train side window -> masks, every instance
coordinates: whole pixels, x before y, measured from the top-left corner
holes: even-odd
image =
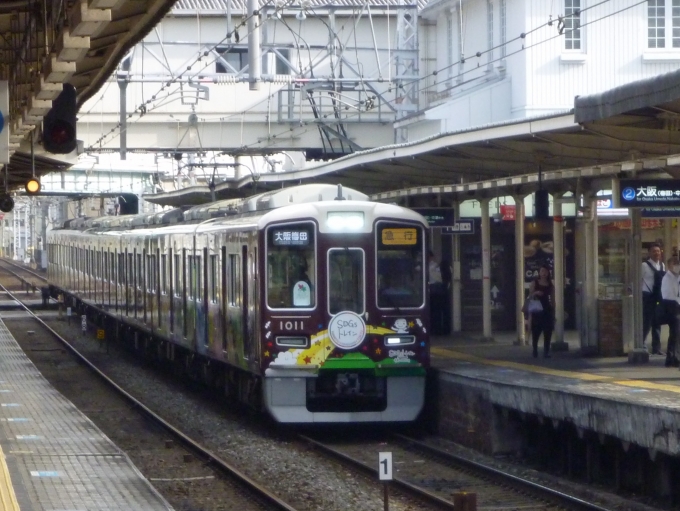
[[[167,294],[167,278],[168,274],[167,259],[167,254],[161,254],[161,274],[160,276],[161,292],[164,296]]]
[[[202,275],[203,277],[202,266],[202,256],[195,256],[195,273],[196,271],[195,280],[196,284],[195,297],[197,301],[202,299],[203,280]]]
[[[187,256],[188,280],[188,299],[194,299],[194,279],[195,275],[194,260],[194,256],[189,255],[191,256]]]
[[[314,225],[310,221],[300,224],[272,226],[267,229],[267,263],[266,267],[267,291],[267,303],[269,307],[275,309],[312,308],[316,307],[316,297],[315,232]]]
[[[181,276],[182,272],[181,259],[181,254],[174,254],[174,270],[173,274],[174,278],[174,292],[175,296],[180,296],[181,292]]]
[[[117,278],[118,278],[117,282],[120,286],[124,284],[125,269],[125,258],[124,253],[119,253],[118,256],[118,269]]]
[[[364,251],[358,248],[342,249],[332,249],[328,251],[328,308],[330,314],[336,314],[343,311],[351,311],[361,315],[365,310],[365,274]]]
[[[133,284],[133,269],[134,261],[133,257],[134,257],[132,253],[128,253],[127,262],[127,267],[126,271],[127,279],[127,284],[130,288]]]
[[[147,258],[148,272],[147,270],[148,288],[148,292],[155,294],[157,289],[157,282],[156,275],[157,277],[156,264],[156,255],[148,255]]]
[[[137,254],[136,263],[136,268],[137,270],[136,275],[136,279],[137,288],[141,290],[143,287],[144,278],[143,271],[143,267],[142,254]]]
[[[239,293],[240,289],[239,284],[240,280],[239,261],[239,254],[229,254],[229,271],[228,294],[228,301],[230,306],[239,306]]]
[[[218,255],[210,255],[209,260],[210,258],[209,275],[210,275],[209,280],[210,280],[209,284],[210,302],[215,304],[217,301],[218,265]]]

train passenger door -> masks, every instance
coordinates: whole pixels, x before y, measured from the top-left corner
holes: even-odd
[[[242,327],[244,347],[244,357],[250,360],[251,358],[251,334],[249,324],[249,294],[248,249],[247,245],[242,245],[242,255],[241,259],[242,263],[242,273],[241,278],[242,282],[241,313]]]
[[[227,247],[222,245],[221,250],[221,296],[220,294],[221,302],[221,318],[222,336],[221,341],[222,356],[228,359],[228,297],[227,269]]]

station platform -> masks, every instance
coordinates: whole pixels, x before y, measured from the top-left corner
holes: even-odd
[[[67,510],[72,511],[116,510],[129,509],[151,511],[173,509],[135,467],[127,456],[69,401],[48,383],[24,353],[3,322],[0,320],[0,509],[7,511]]]
[[[550,420],[571,423],[578,429],[612,437],[648,449],[651,453],[662,452],[672,456],[680,454],[680,369],[664,366],[665,356],[651,355],[647,364],[631,365],[626,357],[592,357],[582,355],[576,332],[566,332],[565,339],[569,345],[569,351],[551,353],[551,358],[542,358],[542,338],[539,342],[539,358],[533,358],[531,345],[514,345],[516,333],[494,334],[494,341],[485,341],[466,334],[432,338],[431,360],[437,389],[435,395],[439,429],[459,438],[468,434],[486,434],[486,439],[477,439],[476,444],[487,442],[486,450],[492,450],[493,426],[483,425],[484,421],[493,422],[493,409],[510,410]],[[662,331],[662,340],[667,338]]]

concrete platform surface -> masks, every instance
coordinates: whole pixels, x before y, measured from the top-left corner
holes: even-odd
[[[544,359],[539,347],[539,358],[533,358],[531,346],[515,346],[515,333],[495,334],[495,340],[491,342],[463,335],[434,338],[432,342],[432,366],[437,369],[438,401],[442,416],[456,417],[453,407],[470,410],[472,401],[481,400],[490,405],[550,419],[572,423],[576,427],[636,444],[653,452],[662,452],[672,455],[680,455],[680,369],[664,367],[665,356],[651,355],[649,363],[641,365],[628,364],[628,357],[586,357],[581,352],[575,332],[568,332],[565,337],[571,351],[552,353],[550,358]]]
[[[82,413],[47,382],[21,349],[2,321],[0,321],[0,509],[5,511],[70,510],[171,510],[172,508],[135,467],[129,458]]]

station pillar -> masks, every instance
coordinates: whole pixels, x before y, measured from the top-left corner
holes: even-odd
[[[634,344],[633,350],[628,353],[628,361],[632,364],[647,363],[649,360],[649,354],[647,350],[643,348],[642,327],[642,319],[643,315],[642,308],[641,268],[642,254],[641,210],[638,208],[631,208],[631,227],[632,241],[630,249],[630,259],[633,263],[629,265],[629,272],[630,276],[629,280],[632,297],[632,324]]]
[[[516,290],[516,327],[517,339],[514,345],[526,345],[525,320],[524,314],[521,309],[525,299],[525,279],[524,275],[525,271],[524,248],[524,233],[525,213],[524,196],[514,196],[515,208],[515,240]]]
[[[599,350],[598,343],[598,248],[598,233],[597,196],[585,193],[583,197],[584,213],[584,219],[583,228],[585,253],[584,278],[578,284],[578,289],[581,296],[581,306],[580,337],[581,351],[585,354],[597,354]]]
[[[565,319],[564,306],[565,270],[564,243],[564,219],[562,216],[562,193],[555,193],[553,197],[553,261],[555,296],[555,321],[554,340],[551,347],[552,351],[568,351],[568,344],[564,340],[564,323]]]
[[[461,266],[460,243],[460,236],[455,234],[451,236],[452,242],[451,252],[452,260],[452,272],[451,301],[452,309],[451,313],[452,323],[452,332],[462,332],[462,327],[461,280]],[[460,203],[454,203],[452,207],[454,208],[454,219],[456,222],[460,220]]]
[[[481,222],[482,254],[482,273],[483,329],[483,336],[485,340],[492,340],[491,313],[491,297],[490,268],[491,256],[490,251],[491,247],[490,234],[490,213],[489,211],[490,199],[484,198],[480,200],[482,221]]]

